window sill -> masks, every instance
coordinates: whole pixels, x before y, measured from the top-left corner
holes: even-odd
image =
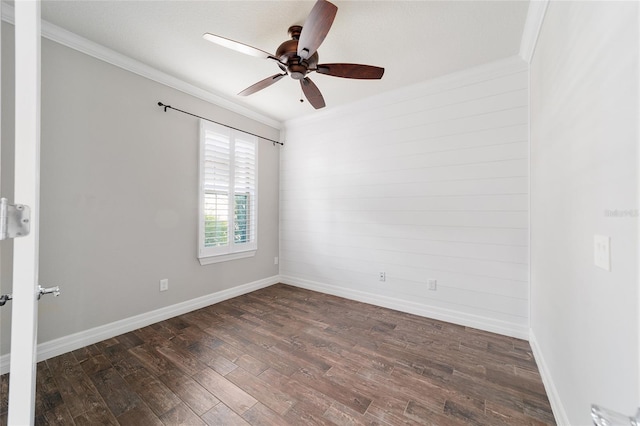
[[[246,258],[255,256],[256,250],[252,250],[248,251],[221,255],[202,257],[197,258],[202,266],[217,263]]]

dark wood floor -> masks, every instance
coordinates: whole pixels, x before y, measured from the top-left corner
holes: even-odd
[[[38,363],[36,424],[104,425],[247,425],[348,425],[357,424],[380,425],[420,424],[441,425],[529,425],[554,424],[553,416],[528,342],[283,285],[275,285]],[[0,377],[0,423],[6,424],[6,394],[8,377]]]

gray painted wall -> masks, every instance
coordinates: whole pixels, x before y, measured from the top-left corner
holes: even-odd
[[[280,131],[49,41],[42,39],[42,104],[40,280],[43,285],[60,285],[63,293],[60,298],[46,297],[39,304],[39,341],[43,342],[278,274],[274,259],[278,254],[278,223],[279,147],[263,141],[259,145],[259,247],[255,257],[201,267],[196,257],[198,205],[198,120],[172,111],[166,113],[156,105],[159,101],[277,140]],[[11,166],[8,161],[13,124],[10,99],[13,37],[11,26],[5,25],[2,65],[5,84],[3,88],[3,178]],[[2,309],[2,354],[9,351],[9,308]],[[10,291],[10,260],[3,249],[2,292]],[[158,280],[169,278],[169,291],[160,293]]]
[[[638,209],[638,63],[638,3],[550,2],[531,67],[531,327],[542,356],[537,362],[546,364],[554,393],[570,424],[581,425],[591,424],[589,412],[591,403],[597,403],[629,415],[634,414],[640,401],[639,387],[638,266],[638,217],[606,217],[605,210]],[[594,266],[594,233],[611,237],[611,273]]]
[[[0,125],[2,145],[1,149],[0,180],[0,191],[2,196],[13,202],[14,198],[13,180],[14,168],[13,158],[15,154],[14,144],[9,142],[14,140],[14,126],[15,116],[14,111],[15,95],[14,91],[15,71],[13,56],[13,47],[14,43],[13,28],[2,21],[2,56],[1,63],[2,67],[1,76],[1,121]],[[12,241],[0,241],[0,294],[11,293],[12,269]],[[9,352],[11,308],[10,302],[0,309],[0,355]]]

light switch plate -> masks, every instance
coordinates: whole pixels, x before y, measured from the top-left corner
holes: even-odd
[[[610,244],[610,236],[594,235],[594,264],[598,267],[607,271],[611,271]]]

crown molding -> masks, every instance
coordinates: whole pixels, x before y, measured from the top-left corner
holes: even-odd
[[[203,100],[267,125],[279,130],[283,127],[281,122],[211,92],[203,89],[156,69],[141,62],[96,43],[44,20],[42,20],[41,29],[42,36],[55,42],[118,67]],[[1,6],[1,20],[14,25],[14,7],[2,1]]]
[[[521,41],[519,56],[528,63],[531,63],[546,11],[550,0],[530,0],[529,7]]]
[[[519,56],[515,55],[507,58],[475,66],[438,77],[371,96],[367,98],[350,103],[317,111],[313,114],[295,118],[285,121],[285,128],[311,124],[320,121],[326,120],[332,117],[342,117],[349,114],[358,113],[364,110],[370,109],[372,105],[380,105],[393,103],[415,98],[416,93],[425,94],[434,93],[477,82],[528,70],[528,64]]]

